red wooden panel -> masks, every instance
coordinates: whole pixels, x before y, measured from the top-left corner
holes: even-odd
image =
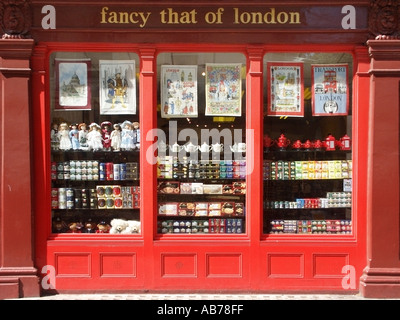
[[[273,253],[267,255],[267,271],[268,277],[273,278],[300,278],[304,277],[304,255],[299,253],[295,253],[291,254],[287,253]]]
[[[55,259],[56,276],[91,276],[91,253],[55,253]]]
[[[100,253],[100,276],[129,276],[136,277],[137,268],[136,261],[136,253]]]
[[[197,277],[197,254],[193,253],[161,253],[161,277]]]
[[[235,253],[231,254],[227,253],[210,253],[206,255],[206,277],[243,277],[242,268],[242,253]]]
[[[334,253],[330,254],[313,254],[313,277],[343,277],[344,275],[342,272],[343,267],[349,264],[349,254],[339,254]]]

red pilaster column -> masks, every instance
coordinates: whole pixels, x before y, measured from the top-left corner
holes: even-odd
[[[247,215],[246,222],[251,241],[251,263],[253,264],[250,276],[253,288],[258,288],[259,276],[261,273],[259,259],[261,258],[259,251],[260,238],[262,230],[262,224],[263,202],[262,196],[263,190],[263,176],[262,172],[263,160],[263,148],[262,146],[263,134],[263,56],[264,52],[262,47],[248,47],[248,70],[246,80],[246,151],[247,181],[247,201],[246,205]]]
[[[33,261],[33,233],[31,178],[31,147],[29,79],[31,74],[30,59],[34,44],[34,40],[0,40],[0,106],[1,110],[0,119],[0,264],[0,299],[34,296],[39,296],[39,283],[36,270]]]
[[[156,52],[154,48],[142,48],[140,51],[140,110],[141,148],[140,156],[141,164],[140,174],[141,188],[141,211],[142,231],[144,239],[144,252],[145,279],[147,287],[154,287],[153,280],[154,263],[153,252],[153,243],[155,231],[155,217],[157,202],[156,185],[156,165],[154,153],[154,141],[155,137],[153,129],[157,127],[157,122],[156,99],[157,95],[156,90]]]
[[[369,137],[367,205],[367,265],[361,278],[360,290],[364,297],[378,298],[391,297],[400,297],[400,255],[399,186],[399,104],[400,98],[399,94],[400,86],[400,41],[394,40],[373,40],[368,42],[371,60],[370,77],[370,104]]]

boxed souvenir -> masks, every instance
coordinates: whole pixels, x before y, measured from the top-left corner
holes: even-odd
[[[196,202],[195,205],[195,209],[198,210],[208,210],[208,202]]]
[[[204,192],[204,190],[203,183],[193,183],[191,184],[192,188],[192,194],[203,194]]]
[[[243,215],[245,214],[245,210],[244,203],[235,203],[235,215],[240,216],[238,215]]]
[[[192,183],[187,183],[181,182],[180,185],[180,193],[183,194],[192,194]]]
[[[231,184],[226,184],[222,186],[222,193],[225,194],[233,194],[234,190],[233,185]]]
[[[165,182],[160,182],[157,187],[158,193],[167,194],[178,194],[180,191],[180,182],[176,181],[167,181]]]
[[[231,202],[226,202],[222,203],[222,208],[221,208],[223,216],[224,215],[233,215],[235,211],[235,203]]]
[[[130,162],[126,163],[126,180],[136,180],[139,178],[138,173],[138,163],[134,162]]]
[[[195,204],[190,202],[182,202],[180,203],[179,204],[178,211],[178,215],[183,216],[193,216],[194,214]]]
[[[222,184],[203,184],[203,193],[206,194],[222,194]]]
[[[158,214],[163,215],[178,215],[178,203],[161,203],[163,204],[159,204],[158,213]]]

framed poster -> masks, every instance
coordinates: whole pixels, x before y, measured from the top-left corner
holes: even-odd
[[[56,100],[55,110],[91,110],[91,105],[90,75],[91,59],[81,59],[77,60],[73,59],[55,59],[56,85]]]
[[[268,95],[267,116],[293,116],[302,117],[304,116],[303,81],[303,63],[272,62],[267,62],[267,83]]]
[[[312,87],[312,110],[313,116],[332,116],[347,115],[349,106],[348,83],[348,65],[346,64],[336,65],[311,65]]]
[[[99,94],[100,114],[136,114],[136,77],[135,60],[99,60]]]
[[[161,79],[160,83],[161,101],[161,114],[162,118],[177,118],[184,117],[186,118],[198,116],[197,81],[197,66],[186,65],[163,65],[161,68]]]
[[[242,89],[241,78],[241,64],[206,64],[206,106],[205,115],[210,116],[241,116],[241,93]]]

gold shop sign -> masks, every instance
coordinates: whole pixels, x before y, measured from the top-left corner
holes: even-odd
[[[244,10],[238,7],[233,7],[228,9],[221,7],[208,11],[197,9],[175,9],[170,7],[161,9],[157,12],[132,10],[130,11],[114,9],[107,6],[103,6],[100,12],[100,24],[118,24],[125,25],[132,24],[142,28],[149,27],[148,23],[151,21],[157,25],[164,25],[168,26],[175,25],[221,25],[225,24],[233,26],[238,25],[297,25],[301,24],[301,13],[298,11],[287,11],[273,7],[267,9],[254,11]]]
[[[264,31],[269,30],[302,31],[325,30],[331,32],[336,30],[351,29],[360,31],[368,29],[368,5],[326,5],[316,4],[308,6],[296,6],[281,4],[270,6],[264,6],[249,4],[228,5],[218,5],[220,4],[198,6],[184,5],[178,7],[166,4],[135,5],[133,1],[121,1],[119,5],[111,4],[89,4],[83,1],[82,5],[73,6],[64,1],[49,1],[45,6],[36,2],[33,6],[33,28],[37,31],[41,30],[55,31],[59,30],[64,33],[69,30],[74,31],[81,29],[87,31],[111,30],[148,31],[188,30],[205,31],[216,30],[232,32],[242,30],[251,30]]]

